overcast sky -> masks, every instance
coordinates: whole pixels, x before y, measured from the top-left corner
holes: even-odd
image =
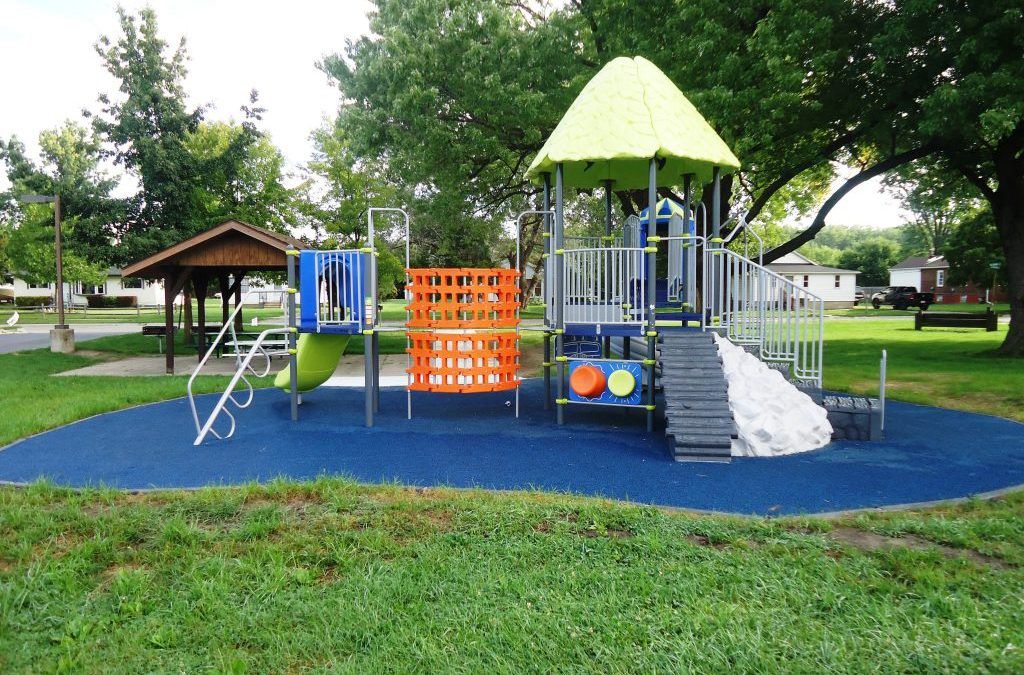
[[[368,31],[368,0],[135,0],[119,3],[132,11],[148,4],[157,11],[162,37],[173,45],[184,34],[190,58],[186,89],[193,104],[212,104],[208,119],[239,119],[239,107],[248,102],[248,92],[255,87],[260,93],[260,104],[267,109],[262,125],[294,168],[308,160],[311,151],[310,132],[335,112],[340,96],[314,64],[325,55],[342,51],[346,42]],[[100,34],[116,35],[116,2],[109,0],[0,0],[0,61],[2,65],[4,102],[0,103],[0,137],[18,136],[35,155],[39,131],[60,125],[67,118],[79,119],[82,108],[96,109],[97,94],[115,91],[115,81],[102,67],[93,46]],[[880,190],[878,180],[853,190],[833,211],[827,222],[889,227],[904,220],[897,201]]]

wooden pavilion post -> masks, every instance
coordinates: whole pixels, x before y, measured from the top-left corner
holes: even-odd
[[[222,326],[226,324],[228,320],[230,303],[230,281],[227,272],[222,272],[218,277],[219,286],[221,297],[221,310],[222,308],[221,323]]]
[[[175,279],[173,272],[169,272],[164,279],[165,324],[165,369],[167,375],[174,375],[174,310],[173,303],[175,295],[173,289]]]
[[[234,286],[234,294],[235,298],[234,303],[236,310],[242,303],[242,281],[245,274],[245,270],[241,270],[234,273],[235,277]],[[237,312],[235,319],[235,332],[242,332],[243,316],[244,310]]]
[[[198,346],[197,355],[198,360],[201,360],[206,350],[206,310],[205,305],[209,280],[206,274],[195,274],[193,277],[193,282],[197,303],[197,342]]]

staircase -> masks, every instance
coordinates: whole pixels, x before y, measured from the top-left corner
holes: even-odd
[[[682,461],[730,462],[731,458],[731,443],[735,433],[734,422],[728,402],[728,387],[712,335],[706,331],[661,331],[661,381],[665,399],[666,432],[675,460]]]

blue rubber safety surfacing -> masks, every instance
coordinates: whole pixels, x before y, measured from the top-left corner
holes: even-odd
[[[234,439],[211,440],[196,448],[187,402],[179,399],[97,416],[26,439],[0,450],[0,481],[27,482],[42,477],[70,486],[106,485],[125,488],[186,487],[268,480],[280,476],[304,480],[335,473],[366,482],[395,481],[410,485],[565,491],[660,505],[750,514],[815,513],[956,498],[1024,484],[1024,425],[999,418],[893,402],[888,403],[886,442],[836,442],[818,451],[777,458],[737,458],[730,464],[676,463],[670,459],[662,431],[645,435],[640,411],[569,406],[563,428],[542,407],[542,383],[533,379],[523,385],[521,418],[514,419],[510,393],[468,395],[414,394],[414,420],[405,420],[405,390],[384,389],[376,427],[364,428],[362,389],[319,389],[304,396],[298,423],[290,422],[288,398],[278,390],[258,390],[252,408],[236,412],[240,426]],[[214,399],[201,396],[200,407],[209,411]]]

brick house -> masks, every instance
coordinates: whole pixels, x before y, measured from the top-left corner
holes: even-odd
[[[952,286],[948,280],[950,267],[944,256],[911,256],[889,269],[889,286],[911,286],[922,292],[934,293],[936,304],[980,303],[986,301],[986,291],[992,284],[977,284],[973,282]],[[991,295],[992,301],[1000,301],[1005,299],[1004,289],[1000,286]]]

